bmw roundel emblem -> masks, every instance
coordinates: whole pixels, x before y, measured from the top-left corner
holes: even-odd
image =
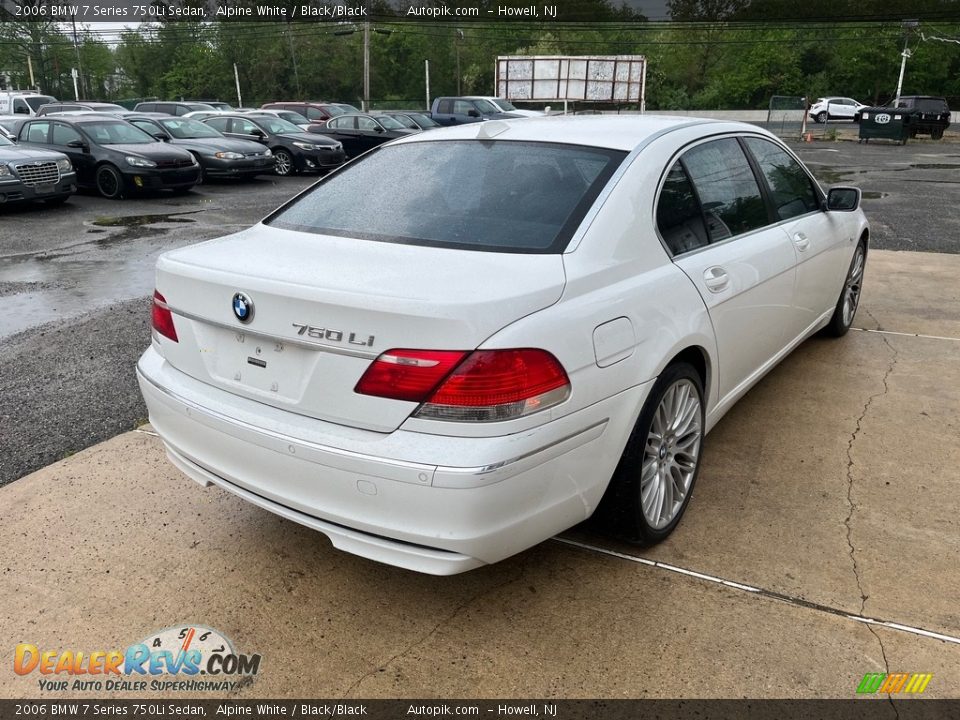
[[[241,322],[246,323],[250,321],[254,314],[254,303],[247,295],[241,292],[237,292],[233,297],[232,302],[232,307],[235,317]]]

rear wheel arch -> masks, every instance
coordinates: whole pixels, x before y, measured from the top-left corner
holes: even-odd
[[[700,378],[705,400],[710,397],[710,391],[712,387],[712,364],[709,354],[706,349],[699,345],[690,345],[677,353],[660,368],[658,376],[668,368],[679,363],[686,363],[691,365],[697,372]]]

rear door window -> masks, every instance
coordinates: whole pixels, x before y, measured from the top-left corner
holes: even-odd
[[[205,124],[206,124],[221,132],[226,132],[228,123],[230,119],[221,117],[214,117],[209,119],[205,120]]]
[[[83,141],[80,133],[70,126],[60,123],[53,123],[52,144],[60,146],[66,146],[69,142],[76,141]]]
[[[44,144],[48,143],[50,124],[49,122],[31,122],[26,127],[26,132],[21,134],[21,138],[27,142]]]
[[[756,179],[744,153],[736,139],[726,138],[698,145],[683,155],[684,164],[699,198],[706,218],[709,241],[713,243],[763,227],[769,222],[766,206]]]

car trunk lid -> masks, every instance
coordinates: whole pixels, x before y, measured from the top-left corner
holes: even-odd
[[[387,433],[398,427],[418,405],[414,403],[363,395],[353,392],[361,376],[379,354],[392,348],[473,350],[501,328],[560,299],[565,280],[560,255],[501,253],[435,248],[313,234],[258,225],[244,232],[167,253],[157,263],[157,287],[173,312],[178,342],[160,341],[161,350],[168,362],[186,374],[223,390],[314,418]],[[240,305],[248,304],[249,320],[242,322],[233,309],[238,292]]]

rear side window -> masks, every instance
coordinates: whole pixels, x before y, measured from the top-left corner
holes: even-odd
[[[713,243],[765,226],[768,222],[767,210],[752,170],[737,140],[732,137],[705,143],[692,148],[683,155],[684,165],[699,198],[706,218],[709,241]]]
[[[26,133],[21,132],[21,138],[27,142],[44,144],[48,143],[50,122],[34,122],[28,124],[26,128]]]
[[[269,218],[266,224],[283,228],[361,239],[440,247],[502,252],[561,253],[600,191],[627,154],[623,152],[591,147],[531,142],[457,140],[387,145],[348,165]]]
[[[702,213],[691,183],[680,161],[677,161],[667,175],[657,205],[657,226],[664,241],[673,255],[685,253],[708,244],[708,238]]]
[[[205,123],[210,126],[219,131],[224,132],[226,131],[229,120],[228,118],[218,117],[214,117],[206,120],[205,119]]]
[[[82,141],[81,134],[72,127],[59,123],[53,124],[52,144],[65,146],[70,142],[79,140]]]
[[[769,141],[756,138],[745,138],[745,143],[757,162],[766,181],[779,219],[784,220],[820,209],[819,197],[809,177],[798,163],[785,151]]]

